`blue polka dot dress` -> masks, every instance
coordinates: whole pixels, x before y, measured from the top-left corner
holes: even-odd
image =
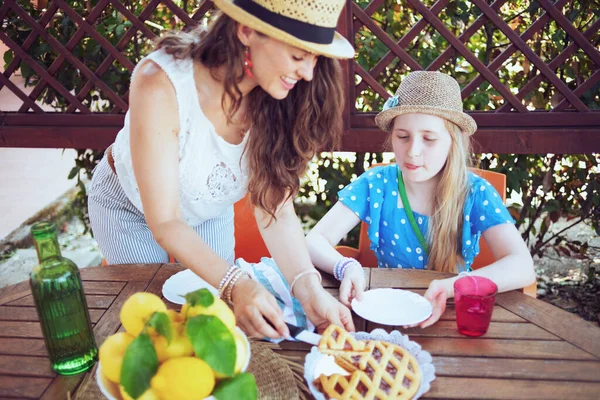
[[[368,234],[371,243],[370,248],[377,254],[379,268],[406,268],[427,269],[428,259],[410,225],[404,208],[398,206],[398,191],[397,164],[372,168],[339,192],[339,201],[351,209],[363,221],[369,225]],[[514,223],[499,194],[489,182],[469,171],[469,191],[463,211],[464,219],[462,238],[462,255],[465,261],[465,266],[457,266],[457,272],[469,270],[474,259],[479,253],[479,241],[482,233],[489,228],[504,223]],[[414,212],[415,220],[424,237],[427,237],[429,217],[418,213]]]

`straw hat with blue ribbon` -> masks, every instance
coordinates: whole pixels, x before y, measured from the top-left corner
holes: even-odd
[[[276,39],[314,54],[321,55],[332,58],[345,59],[354,58],[354,50],[351,44],[340,34],[335,29],[342,10],[346,2],[346,0],[214,0],[214,4],[223,12],[240,23]]]
[[[376,123],[383,131],[390,131],[395,117],[404,114],[420,113],[437,116],[448,120],[459,126],[464,134],[471,135],[476,131],[477,125],[473,118],[464,112],[462,106],[461,92],[458,82],[450,76],[440,72],[426,71],[416,71],[408,74],[402,81],[395,95],[387,100],[382,110],[375,118]]]

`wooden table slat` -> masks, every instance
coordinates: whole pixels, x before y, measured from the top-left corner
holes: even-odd
[[[39,322],[10,321],[5,321],[0,324],[0,337],[9,337],[32,338],[38,338],[43,339],[41,327]]]
[[[442,339],[426,337],[411,337],[411,339],[418,343],[433,356],[468,356],[529,359],[586,360],[597,360],[594,356],[565,341],[510,340],[509,339],[459,338],[444,338]]]
[[[482,338],[474,339],[462,337],[456,338],[416,337],[411,336],[411,340],[418,343],[434,357],[439,356],[482,357],[512,358],[523,359],[552,359],[575,360],[596,360],[593,356],[566,342],[556,341],[521,340],[493,339],[486,339]],[[281,342],[280,347],[285,350],[291,350],[310,351],[311,345],[300,342]]]
[[[560,338],[532,324],[524,323],[515,323],[491,322],[488,331],[482,338],[489,339],[495,338],[498,339],[526,339],[549,340],[561,340]],[[458,330],[455,321],[438,321],[437,323],[424,329],[418,327],[405,329],[397,329],[411,337],[423,336],[436,337],[446,337],[465,338]],[[368,331],[377,328],[385,328],[384,326],[372,323],[368,323]]]
[[[35,307],[22,307],[0,306],[0,321],[30,321],[32,322],[39,321],[37,313]],[[90,316],[92,323],[96,323],[103,314],[105,310],[99,309],[89,309]]]
[[[113,295],[90,295],[86,294],[86,300],[88,308],[93,309],[108,309],[116,297]],[[6,304],[12,306],[35,306],[33,296],[32,294]]]
[[[420,270],[416,273],[417,270],[405,269],[387,269],[376,269],[376,274],[371,273],[371,282],[369,288],[371,289],[382,288],[390,288],[390,287],[406,289],[427,289],[432,279],[443,279],[449,277],[455,276],[455,274],[436,272],[438,271]]]
[[[424,395],[423,399],[435,398],[456,399],[511,399],[515,400],[526,399],[597,399],[600,392],[600,383],[594,382],[587,382],[567,383],[563,381],[539,380],[518,380],[447,377],[438,377],[433,383],[430,391]]]
[[[122,282],[91,281],[83,280],[84,291],[86,295],[110,295],[117,296],[124,287],[126,283]]]
[[[532,298],[516,291],[499,294],[496,300],[503,307],[542,328],[546,329],[565,340],[576,345],[600,359],[600,329],[595,325],[582,319],[578,316],[570,313],[552,305]]]
[[[71,398],[73,398],[75,394],[77,389],[81,382],[86,376],[90,376],[88,372],[75,375],[67,376],[63,376],[59,375],[52,382],[48,387],[41,398],[41,400],[45,400],[68,399],[67,393],[71,393]]]
[[[0,375],[0,396],[13,397],[39,398],[49,386],[52,382],[52,378],[22,377]]]
[[[34,357],[20,356],[0,355],[0,375],[32,376],[39,377],[54,378],[57,374],[51,370],[50,362],[47,357]]]
[[[492,378],[535,379],[565,381],[579,381],[600,382],[600,362],[592,361],[548,360],[513,359],[461,357],[455,357],[437,356],[432,359],[436,370],[436,376],[450,376]],[[541,364],[545,368],[539,368]]]
[[[30,294],[30,287],[28,281],[24,281],[17,284],[6,287],[0,289],[0,305],[3,305],[18,299],[26,296]]]
[[[82,280],[87,281],[114,281],[121,282],[142,281],[147,282],[151,281],[162,264],[131,264],[127,265],[122,265],[107,267],[89,267],[81,270],[82,276]]]
[[[150,283],[146,291],[154,294],[162,298],[162,287],[167,279],[173,275],[181,271],[185,270],[185,268],[178,264],[164,264],[157,272],[155,276]]]
[[[0,354],[6,355],[43,356],[48,356],[43,339],[8,338],[0,337]]]

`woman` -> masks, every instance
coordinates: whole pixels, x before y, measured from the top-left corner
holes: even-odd
[[[350,312],[321,287],[319,274],[310,261],[301,227],[293,208],[292,199],[299,187],[299,177],[315,152],[332,145],[341,133],[342,91],[338,58],[352,58],[354,53],[351,45],[334,30],[345,0],[321,1],[273,2],[262,0],[215,0],[222,12],[206,31],[200,29],[167,36],[158,41],[157,50],[140,62],[134,71],[130,91],[130,108],[123,128],[95,172],[89,193],[89,212],[95,236],[109,263],[143,263],[166,262],[170,254],[213,286],[232,304],[239,325],[249,335],[274,338],[290,335],[274,296],[234,266],[233,204],[249,191],[263,238],[309,318],[318,328],[333,322],[353,330]]]

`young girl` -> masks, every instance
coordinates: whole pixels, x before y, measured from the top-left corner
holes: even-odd
[[[374,168],[366,172],[339,192],[339,200],[307,236],[308,247],[314,264],[320,269],[332,273],[341,280],[340,299],[347,306],[353,297],[361,300],[365,282],[360,264],[352,259],[342,257],[333,247],[356,225],[364,220],[369,225],[368,234],[380,268],[410,268],[454,272],[470,271],[470,266],[479,251],[479,240],[483,234],[497,261],[471,273],[494,280],[500,292],[525,287],[536,279],[530,254],[500,196],[489,182],[468,171],[469,150],[469,138],[476,130],[476,122],[463,111],[459,85],[453,78],[442,73],[421,71],[410,73],[402,82],[395,96],[389,99],[375,119],[378,126],[389,134],[397,164]],[[419,326],[426,327],[436,322],[444,311],[447,298],[453,297],[453,284],[457,277],[432,281],[425,295],[434,307],[432,316]]]
[[[318,326],[333,323],[353,329],[350,311],[324,290],[304,244],[304,236],[291,201],[299,187],[299,178],[314,153],[335,143],[341,133],[342,82],[338,58],[354,58],[353,46],[334,29],[346,1],[342,0],[321,0],[288,2],[263,0],[213,0],[221,12],[207,29],[197,28],[186,33],[168,34],[158,42],[157,49],[140,62],[132,75],[130,105],[123,128],[95,171],[89,192],[89,214],[95,236],[106,259],[111,264],[168,262],[170,255],[216,288],[233,307],[239,325],[248,335],[275,338],[289,333],[275,298],[260,284],[234,265],[233,204],[249,192],[264,240],[311,321]]]

